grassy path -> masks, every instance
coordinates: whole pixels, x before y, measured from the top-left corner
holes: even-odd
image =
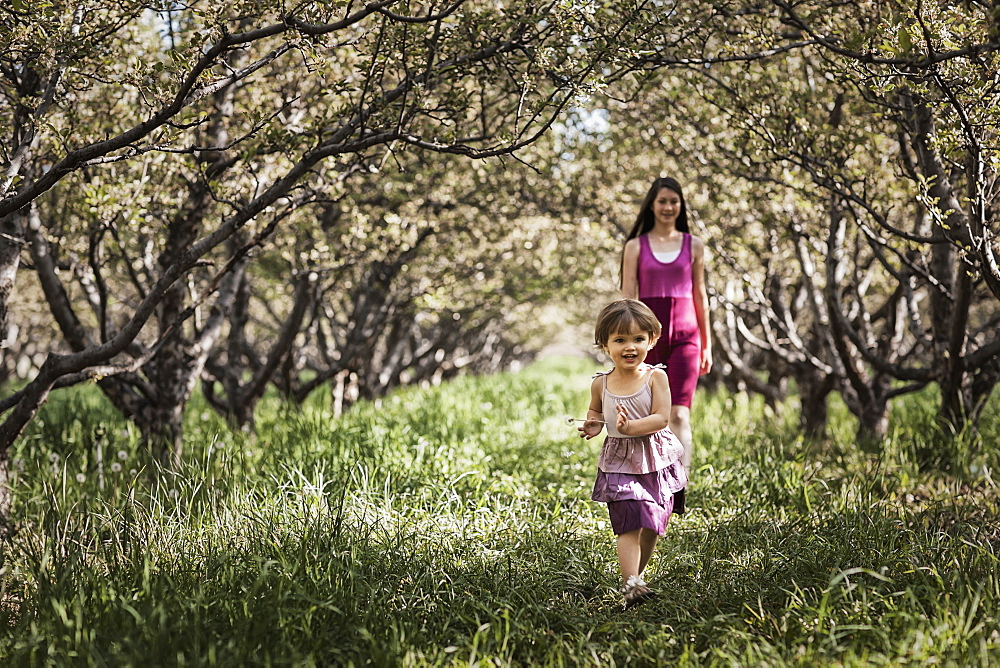
[[[780,419],[743,396],[700,396],[695,415],[698,450],[687,516],[672,522],[647,575],[662,597],[637,609],[621,613],[613,542],[603,506],[588,501],[599,440],[583,443],[563,417],[583,414],[591,368],[580,361],[550,360],[517,375],[461,379],[441,388],[404,391],[334,422],[317,403],[298,412],[272,404],[261,411],[257,438],[229,431],[200,406],[188,414],[188,467],[151,488],[131,430],[89,395],[68,394],[52,403],[20,445],[16,517],[22,530],[2,547],[0,660],[6,665],[823,665],[988,665],[1000,663],[997,490],[988,475],[998,455],[938,444],[926,397],[901,406],[884,456],[864,456],[851,444],[852,424],[835,405],[831,439],[807,445],[795,433],[793,407]],[[916,461],[933,449],[955,472],[949,476],[921,473]],[[983,443],[1000,443],[997,400],[987,410]]]

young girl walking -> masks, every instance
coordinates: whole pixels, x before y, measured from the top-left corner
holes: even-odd
[[[645,364],[646,356],[661,334],[661,325],[650,308],[638,300],[622,299],[607,305],[599,314],[595,329],[595,343],[607,353],[614,365],[611,371],[597,374],[591,386],[591,397],[587,418],[579,428],[581,438],[591,439],[600,434],[606,424],[608,433],[598,460],[598,472],[592,495],[593,500],[607,503],[613,531],[617,538],[617,552],[621,573],[625,609],[651,598],[653,593],[641,577],[658,541],[663,534],[674,507],[674,495],[684,489],[688,479],[682,461],[685,448],[669,428],[671,397],[667,376],[661,367]]]

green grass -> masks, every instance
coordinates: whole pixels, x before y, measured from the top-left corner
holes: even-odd
[[[688,515],[673,519],[647,573],[661,598],[631,611],[621,612],[614,544],[603,506],[588,501],[600,439],[584,443],[562,417],[584,414],[591,367],[580,361],[550,360],[515,375],[460,379],[439,388],[405,390],[334,420],[320,395],[299,411],[269,398],[259,411],[257,436],[233,432],[196,400],[188,414],[185,470],[157,475],[137,445],[138,435],[91,391],[56,395],[17,446],[14,518],[21,530],[3,546],[0,574],[0,660],[6,665],[725,665],[988,665],[1000,662],[997,490],[992,480],[1000,440],[997,397],[987,409],[982,435],[950,441],[933,426],[933,395],[911,396],[898,405],[885,452],[875,459],[852,445],[853,424],[840,403],[831,405],[831,438],[808,443],[796,433],[793,409],[774,415],[759,401],[738,395],[698,396],[695,417],[698,446]]]

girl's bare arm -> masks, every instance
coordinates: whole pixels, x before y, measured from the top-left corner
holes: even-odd
[[[589,439],[594,437],[600,434],[604,427],[603,402],[603,376],[599,376],[593,380],[591,387],[591,397],[587,415],[587,419],[578,429],[581,437]]]

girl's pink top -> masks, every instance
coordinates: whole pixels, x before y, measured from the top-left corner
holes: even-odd
[[[657,260],[652,251],[648,235],[639,235],[640,247],[637,270],[638,284],[638,295],[640,299],[665,297],[678,298],[693,298],[691,235],[684,232],[680,254],[676,259],[667,263]]]
[[[625,436],[618,432],[616,426],[618,404],[624,405],[629,420],[645,418],[651,414],[652,396],[650,381],[652,374],[650,369],[645,383],[641,389],[633,395],[623,396],[613,394],[607,390],[607,372],[599,374],[604,376],[603,384],[602,407],[608,433],[598,460],[598,468],[607,473],[643,474],[659,470],[681,460],[684,452],[683,445],[668,427],[654,433],[642,436]]]

